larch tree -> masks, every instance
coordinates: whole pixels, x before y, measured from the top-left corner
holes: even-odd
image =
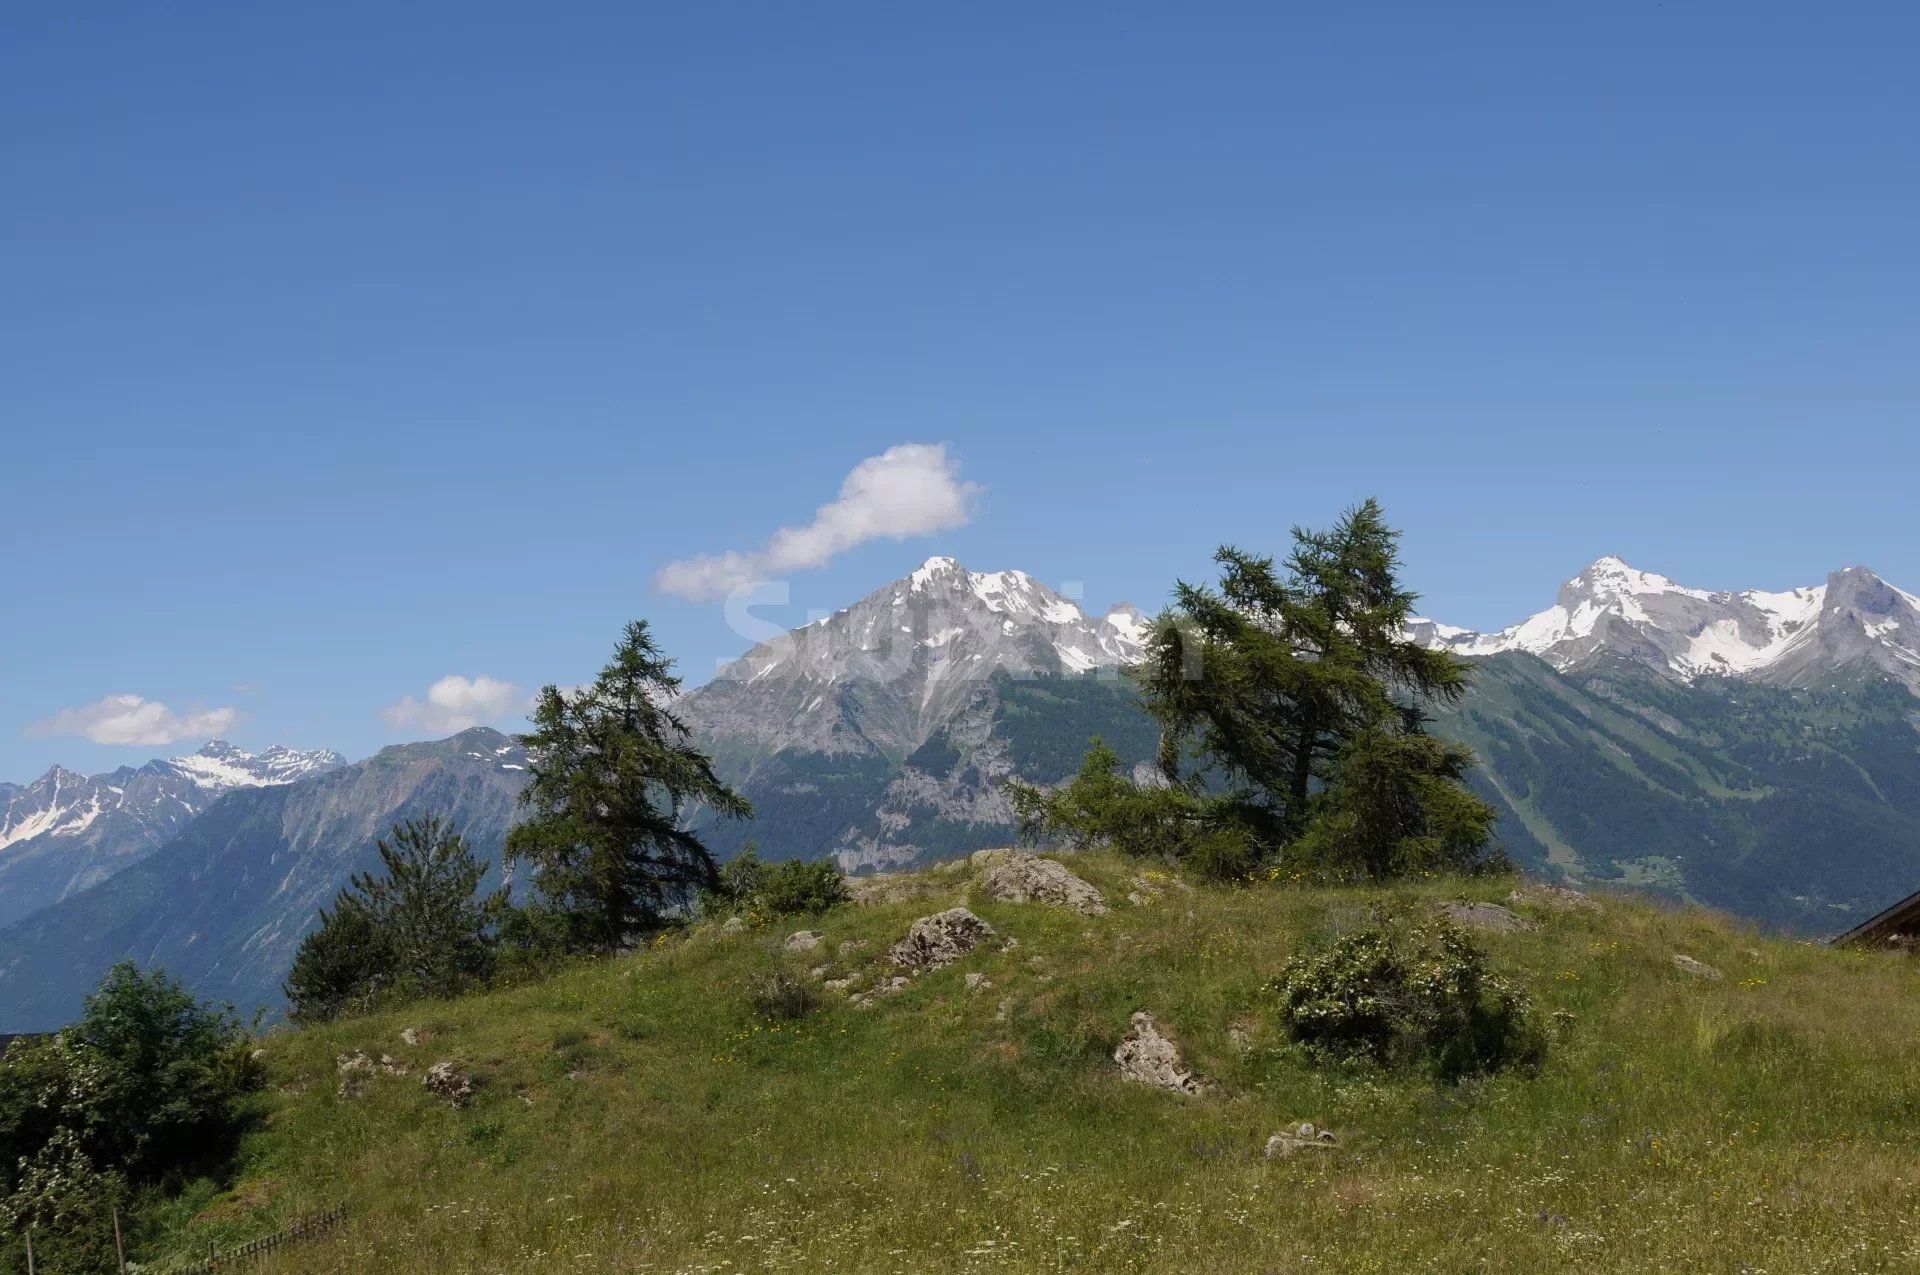
[[[569,693],[549,684],[539,695],[530,732],[520,737],[530,754],[530,781],[520,797],[529,814],[507,836],[508,857],[531,865],[535,890],[563,918],[567,944],[579,950],[608,951],[660,927],[669,916],[716,883],[716,860],[685,824],[700,807],[724,817],[751,818],[751,805],[717,776],[710,758],[692,745],[689,729],[670,707],[681,683],[643,620],[628,624],[612,658],[592,685]]]

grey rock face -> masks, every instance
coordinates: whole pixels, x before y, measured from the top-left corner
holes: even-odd
[[[1459,925],[1488,932],[1503,933],[1530,930],[1537,928],[1534,922],[1521,917],[1501,905],[1481,902],[1448,902],[1440,905],[1438,911],[1449,921]]]
[[[1125,1078],[1190,1095],[1200,1094],[1208,1084],[1184,1065],[1176,1044],[1159,1032],[1152,1014],[1142,1009],[1131,1016],[1132,1029],[1117,1047],[1113,1057]]]
[[[1721,981],[1725,975],[1718,968],[1685,954],[1674,954],[1673,963],[1677,970],[1690,977],[1707,981]]]
[[[1530,883],[1511,892],[1508,898],[1509,905],[1553,913],[1576,913],[1599,914],[1604,910],[1598,902],[1583,892],[1567,887],[1543,883]]]
[[[988,923],[964,907],[958,907],[917,919],[902,939],[888,953],[894,964],[917,972],[941,968],[961,958],[995,932]]]
[[[471,1102],[474,1088],[471,1076],[449,1059],[434,1063],[428,1070],[421,1083],[432,1093],[456,1108],[463,1108]]]
[[[1311,1122],[1304,1122],[1293,1129],[1275,1133],[1268,1138],[1264,1147],[1264,1155],[1266,1159],[1289,1158],[1300,1151],[1330,1151],[1338,1145],[1338,1138],[1328,1130],[1317,1129]]]
[[[759,749],[802,748],[820,753],[871,752],[900,756],[922,745],[966,704],[975,685],[996,672],[1080,672],[1135,663],[1141,656],[1147,626],[1134,608],[1122,606],[1095,620],[1074,603],[1021,571],[971,572],[951,558],[932,558],[909,576],[884,587],[832,616],[759,645],[679,702],[679,711],[703,738],[746,737]]]
[[[981,893],[988,898],[1017,903],[1039,902],[1068,908],[1086,915],[1103,915],[1110,911],[1097,889],[1056,860],[1044,859],[1023,851],[1009,851],[990,865],[979,886]]]

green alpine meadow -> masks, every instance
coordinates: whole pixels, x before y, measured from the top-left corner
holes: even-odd
[[[1282,879],[1223,885],[1097,853],[1059,858],[1108,901],[1105,915],[982,898],[982,868],[955,863],[887,883],[889,898],[727,931],[718,919],[524,986],[402,1008],[267,1039],[256,1117],[225,1188],[201,1187],[163,1251],[187,1260],[345,1202],[349,1225],[271,1263],[274,1271],[1454,1271],[1911,1270],[1916,1263],[1915,1120],[1920,1108],[1920,1000],[1910,956],[1809,947],[1703,911],[1606,894],[1569,902],[1506,876],[1325,889]],[[1546,1046],[1538,1067],[1442,1082],[1427,1068],[1315,1056],[1288,1037],[1275,984],[1294,959],[1397,911],[1419,916],[1465,900],[1506,906],[1519,925],[1467,934],[1526,999]],[[865,1004],[848,999],[896,975],[887,954],[916,918],[968,905],[994,932],[964,957]],[[1145,1009],[1205,1087],[1191,1095],[1126,1078],[1112,1056]],[[756,1010],[755,987],[783,976],[805,992],[792,1016]],[[473,1079],[472,1099],[455,1106],[423,1083],[447,1059]],[[1268,1157],[1266,1142],[1307,1122],[1336,1141]],[[800,931],[821,936],[803,953],[788,943]],[[1679,955],[1711,968],[1716,978],[1679,968]]]

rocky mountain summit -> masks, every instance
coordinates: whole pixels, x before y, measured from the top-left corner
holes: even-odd
[[[720,823],[702,830],[724,854],[760,829],[777,828],[780,844],[763,847],[777,855],[833,853],[848,870],[887,867],[951,856],[1005,842],[1013,814],[1002,785],[1009,776],[1054,783],[1077,763],[1090,733],[1102,733],[1131,760],[1150,756],[1154,735],[1120,669],[1141,659],[1149,625],[1137,610],[1123,603],[1097,618],[1023,571],[973,572],[950,557],[937,557],[837,613],[757,646],[676,704],[696,735],[760,813],[755,825]]]
[[[874,753],[900,758],[919,747],[964,710],[980,685],[999,672],[1022,676],[1117,669],[1140,659],[1149,624],[1136,609],[1123,603],[1098,618],[1087,616],[1076,603],[1022,571],[972,572],[950,557],[933,557],[913,572],[827,618],[760,644],[681,701],[681,710],[703,739],[750,739],[755,751],[800,748],[823,753]]]
[[[0,786],[0,926],[90,886],[145,856],[226,793],[240,789],[283,785],[328,772],[344,764],[341,756],[328,750],[300,751],[275,745],[256,756],[217,738],[192,754],[86,777],[56,765],[30,784]]]
[[[1866,568],[1855,566],[1832,572],[1824,584],[1783,591],[1710,591],[1687,587],[1609,556],[1601,558],[1563,584],[1553,606],[1497,633],[1479,633],[1420,618],[1409,627],[1413,636],[1431,646],[1475,657],[1517,650],[1539,656],[1562,672],[1586,667],[1605,657],[1622,657],[1682,681],[1719,674],[1790,687],[1817,684],[1839,673],[1875,672],[1888,675],[1920,694],[1920,597],[1890,585]]]

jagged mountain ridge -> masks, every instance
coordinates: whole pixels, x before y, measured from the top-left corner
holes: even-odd
[[[1682,681],[1717,674],[1783,686],[1808,686],[1848,670],[1877,670],[1920,694],[1920,597],[1892,586],[1866,568],[1855,566],[1832,572],[1824,584],[1785,591],[1709,591],[1687,587],[1607,555],[1564,583],[1553,606],[1498,633],[1479,633],[1420,618],[1408,626],[1411,635],[1429,645],[1473,657],[1520,651],[1541,657],[1562,672],[1583,668],[1606,656],[1624,657]]]
[[[475,728],[445,740],[390,747],[363,761],[332,767],[298,781],[232,790],[143,860],[0,931],[0,1031],[42,1030],[70,1020],[106,968],[124,957],[165,968],[183,978],[197,993],[249,1008],[280,1004],[280,986],[300,940],[354,872],[376,867],[374,844],[396,820],[442,814],[495,866],[526,775],[526,753],[514,739],[488,728]]]
[[[0,786],[0,927],[105,879],[150,853],[225,794],[243,788],[286,785],[344,765],[341,756],[328,750],[297,751],[277,745],[254,755],[216,738],[194,753],[87,777],[56,765],[30,784]]]
[[[743,738],[757,752],[785,749],[905,757],[966,708],[977,688],[995,674],[1030,675],[1115,670],[1140,659],[1148,621],[1124,603],[1097,619],[1087,616],[1076,603],[1022,571],[971,572],[950,557],[932,557],[910,575],[868,594],[850,607],[757,646],[678,702],[678,708],[701,737],[713,744]]]
[[[1149,622],[1129,604],[1090,617],[1074,601],[1021,571],[975,572],[942,555],[830,616],[755,647],[675,705],[703,744],[762,814],[755,824],[702,823],[702,831],[725,853],[754,837],[765,854],[810,856],[831,852],[850,870],[899,866],[1007,841],[1012,812],[1000,785],[1011,776],[1047,782],[1059,778],[1053,753],[1077,762],[1087,736],[1042,758],[1027,744],[1050,731],[1049,716],[1104,725],[1126,755],[1150,755],[1131,691],[1118,672],[1141,658]]]

